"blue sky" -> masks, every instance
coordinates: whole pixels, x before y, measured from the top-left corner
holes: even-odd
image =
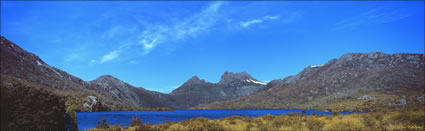
[[[267,81],[297,74],[306,66],[322,64],[345,53],[359,52],[410,53],[424,53],[424,2],[402,2],[398,1],[388,2],[332,2],[328,1],[312,2],[293,2],[289,1],[273,2],[223,2],[206,1],[200,2],[155,2],[151,1],[133,2],[83,2],[79,1],[57,2],[19,2],[1,1],[1,35],[16,43],[28,51],[36,54],[49,64],[87,81],[93,80],[102,75],[109,74],[135,86],[167,93],[184,83],[188,79],[194,75],[211,82],[218,82],[222,73],[226,71],[239,72],[246,71],[258,80]]]

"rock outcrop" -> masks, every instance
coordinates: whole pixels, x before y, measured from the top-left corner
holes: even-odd
[[[109,110],[105,107],[103,105],[99,99],[95,96],[87,96],[84,100],[83,107],[90,112],[106,111]]]

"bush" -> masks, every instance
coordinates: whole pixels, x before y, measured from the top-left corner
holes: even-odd
[[[339,112],[337,111],[332,111],[332,114],[335,115],[339,115]]]
[[[140,118],[141,117],[136,116],[135,120],[133,117],[130,122],[130,127],[139,126],[143,126],[143,124]]]
[[[110,127],[108,123],[107,122],[106,118],[104,118],[101,123],[101,125],[99,121],[98,123],[98,127],[101,129],[108,129]]]
[[[67,130],[78,130],[76,126],[73,123],[74,121],[72,117],[75,117],[72,113],[68,114],[66,113],[65,104],[63,98],[55,94],[55,93],[42,88],[36,87],[22,86],[17,84],[13,87],[6,87],[2,86],[0,87],[1,107],[1,117],[0,121],[1,123],[0,130]]]
[[[274,116],[270,114],[267,114],[262,117],[262,118],[267,121],[270,121],[274,119]]]
[[[359,130],[360,127],[358,127],[353,123],[350,121],[339,121],[331,123],[330,127],[332,127],[329,129],[341,131],[354,130]]]
[[[376,123],[376,119],[372,116],[369,114],[365,114],[364,116],[363,114],[362,120],[363,124],[367,127],[373,129]]]
[[[272,123],[273,127],[278,129],[279,128],[283,125],[284,125],[285,121],[286,120],[282,117],[276,117]]]
[[[291,116],[298,116],[300,114],[297,112],[292,112],[287,115]]]
[[[302,115],[306,115],[306,110],[304,109],[301,110],[302,114]]]
[[[419,127],[424,127],[425,117],[423,113],[419,115],[408,112],[404,112],[406,113],[398,113],[391,117],[392,124],[398,125],[396,124],[398,124],[406,126],[410,125],[421,126]]]
[[[323,121],[319,119],[315,118],[310,118],[306,120],[306,125],[308,129],[313,130],[322,130],[322,129],[326,123]]]

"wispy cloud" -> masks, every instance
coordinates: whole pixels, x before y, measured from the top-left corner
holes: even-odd
[[[335,28],[331,29],[335,31],[338,30],[353,30],[362,26],[375,25],[389,23],[402,19],[409,16],[409,14],[403,13],[396,10],[385,10],[382,8],[378,8],[376,9],[372,9],[365,12],[359,14],[355,16],[344,19],[336,23]]]
[[[194,37],[203,32],[207,32],[216,22],[218,18],[218,12],[221,6],[222,6],[222,2],[217,2],[210,5],[199,13],[195,14],[192,16],[184,19],[180,22],[172,25],[154,25],[149,28],[143,32],[138,43],[143,46],[143,55],[147,55],[155,48],[167,41],[173,41],[184,40],[189,37]]]
[[[128,42],[127,44],[122,44],[116,49],[106,54],[99,60],[91,60],[90,63],[95,63],[102,64],[102,63],[116,59],[119,56],[129,51],[124,50],[135,49],[139,49],[137,54],[142,55],[146,55],[150,54],[153,50],[163,44],[172,43],[176,41],[180,41],[184,40],[188,38],[195,37],[202,33],[207,32],[215,25],[218,20],[219,12],[223,2],[214,2],[206,7],[206,8],[197,13],[185,18],[182,18],[180,21],[169,24],[157,24],[141,23],[144,25],[145,29],[136,33],[135,37],[132,42]],[[107,31],[104,36],[111,37],[116,35],[125,30],[119,27],[114,27]]]
[[[113,51],[112,51],[105,55],[99,60],[94,60],[93,58],[90,62],[90,63],[95,64],[95,63],[100,64],[104,63],[108,61],[114,60],[114,59],[118,58],[118,57],[120,54],[120,50],[115,50]]]
[[[115,59],[119,56],[120,51],[119,50],[115,50],[113,51],[102,57],[102,58],[100,62],[101,63],[105,63],[103,62],[109,61]]]
[[[265,21],[274,20],[278,19],[281,17],[279,16],[264,16],[264,17],[257,19],[255,19],[247,21],[242,21],[239,23],[241,27],[246,28],[248,28],[250,25],[255,24],[261,23]]]

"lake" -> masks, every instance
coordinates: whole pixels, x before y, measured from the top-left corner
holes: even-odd
[[[212,119],[218,119],[235,115],[253,117],[260,116],[268,114],[276,115],[283,114],[287,114],[293,112],[297,112],[301,114],[301,109],[248,109],[228,110],[224,109],[216,110],[187,110],[179,109],[174,111],[118,111],[96,112],[78,112],[77,114],[78,126],[80,130],[94,128],[97,126],[97,122],[102,121],[104,117],[107,119],[107,123],[111,125],[118,124],[123,124],[123,126],[130,126],[130,120],[134,117],[139,116],[143,123],[148,123],[157,124],[164,123],[168,120],[173,122],[174,121],[181,121],[194,118],[200,117],[204,117]],[[329,115],[333,113],[313,110],[306,110],[306,114],[309,115],[313,113],[313,112],[318,115],[323,114]],[[350,112],[342,112],[339,114],[350,114]]]

